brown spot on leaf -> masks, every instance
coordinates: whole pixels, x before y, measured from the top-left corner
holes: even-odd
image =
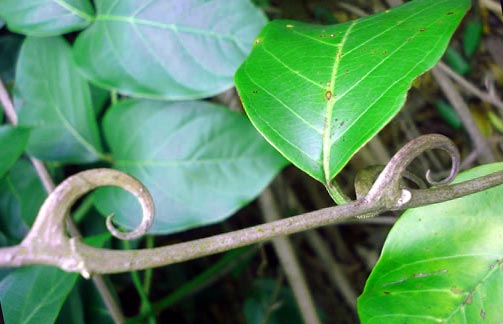
[[[408,37],[406,40],[407,42],[411,42],[412,41],[412,37]]]
[[[383,294],[385,295],[389,295],[392,293],[389,291],[383,291]]]
[[[256,40],[255,38],[254,45],[257,45],[261,43],[262,41],[262,39],[258,38]]]
[[[332,97],[332,91],[326,91],[325,93],[325,97],[328,102]]]
[[[456,294],[463,294],[464,292],[463,290],[455,287],[453,287],[449,290],[453,293]]]
[[[292,24],[286,24],[285,27],[290,29],[295,27],[294,26],[293,24]]]
[[[258,90],[254,89],[256,90],[252,90],[253,95],[254,94],[257,94],[258,92]]]
[[[463,303],[465,304],[469,304],[468,305],[472,303],[473,299],[472,301],[472,294],[470,293],[466,298]]]
[[[448,15],[453,15],[454,13],[455,12],[451,11],[446,14]]]
[[[425,30],[425,28],[421,28],[420,27],[419,32],[424,32]]]
[[[387,53],[387,50],[383,50],[382,53],[384,55],[388,54]]]
[[[483,319],[485,319],[486,315],[486,313],[484,309],[481,309],[480,313],[480,317]]]

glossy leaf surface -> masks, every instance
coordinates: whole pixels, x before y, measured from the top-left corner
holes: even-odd
[[[60,35],[65,33],[82,29],[91,23],[94,14],[93,9],[89,0],[2,0],[0,3],[0,16],[6,20],[8,28],[12,31],[23,34],[34,36],[51,36]]]
[[[246,111],[255,127],[262,133],[273,146],[298,167],[323,183],[328,183],[344,166],[354,154],[395,116],[403,104],[408,90],[416,77],[434,66],[444,51],[452,34],[470,5],[469,0],[417,0],[375,15],[341,24],[330,26],[311,25],[293,21],[280,20],[269,23],[255,40],[253,50],[236,74],[235,81]]]
[[[74,49],[75,57],[81,69],[90,80],[109,89],[115,89],[127,95],[153,98],[175,99],[204,98],[221,92],[233,86],[233,73],[249,53],[253,40],[267,20],[265,16],[247,0],[235,0],[231,1],[219,0],[210,1],[198,0],[161,0],[147,1],[123,0],[119,1],[99,0],[95,2],[97,9],[96,22],[77,38]]]
[[[27,37],[22,46],[16,72],[16,105],[19,110],[19,124],[32,129],[28,150],[30,154],[40,159],[63,162],[78,163],[92,162],[98,160],[102,150],[90,94],[89,85],[77,71],[71,56],[71,49],[64,39],[59,37],[45,38],[35,38]]]
[[[257,196],[283,166],[286,162],[267,142],[263,140],[244,116],[217,105],[206,102],[194,101],[169,103],[157,101],[141,100],[129,100],[112,107],[106,115],[104,121],[104,130],[106,139],[112,151],[115,167],[138,178],[146,186],[153,196],[156,208],[156,213],[151,233],[169,233],[216,222],[223,220]],[[134,227],[140,222],[141,212],[138,204],[131,195],[117,188],[107,188],[96,191],[96,205],[104,215],[115,213],[115,221],[128,228]]]
[[[503,306],[503,221],[501,209],[503,193],[503,185],[459,199],[409,210],[402,215],[391,231],[384,246],[381,257],[368,279],[365,289],[358,302],[359,315],[363,323],[500,323]],[[455,181],[459,182],[503,170],[503,162],[479,167],[460,174]]]
[[[0,300],[2,304],[3,315],[6,323],[53,323],[57,317],[62,305],[78,278],[77,274],[64,272],[56,268],[44,266],[31,266],[17,269],[6,277],[0,283]]]
[[[28,142],[30,132],[28,129],[20,128],[5,125],[0,127],[0,178],[4,177],[3,176],[16,161],[23,152]]]

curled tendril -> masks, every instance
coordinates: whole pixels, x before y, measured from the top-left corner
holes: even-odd
[[[426,173],[426,178],[429,184],[436,185],[445,185],[451,183],[459,171],[460,159],[460,155],[454,143],[448,138],[442,135],[436,134],[422,135],[408,143],[396,153],[377,178],[374,184],[364,198],[365,202],[381,200],[384,206],[390,209],[398,207],[408,202],[411,198],[411,191],[400,188],[400,182],[406,171],[406,169],[414,159],[427,150],[434,149],[439,149],[448,153],[452,161],[450,173],[448,177],[438,182],[431,179],[429,169]]]
[[[109,215],[106,223],[107,227],[111,234],[120,239],[129,240],[137,238],[145,234],[153,223],[154,211],[154,205],[152,197],[146,188],[136,179],[122,172],[111,169],[100,168],[87,170],[74,175],[68,178],[57,187],[48,197],[41,208],[32,229],[28,235],[27,240],[35,236],[46,235],[54,241],[58,235],[60,240],[65,240],[65,234],[64,222],[65,218],[75,201],[90,191],[98,187],[107,186],[116,186],[128,191],[137,198],[142,208],[142,219],[141,223],[137,228],[130,232],[122,232],[115,228]]]

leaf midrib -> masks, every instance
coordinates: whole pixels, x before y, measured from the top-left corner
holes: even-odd
[[[127,23],[136,25],[140,25],[173,31],[173,32],[178,33],[185,33],[224,40],[229,41],[236,43],[241,43],[240,40],[233,35],[228,34],[224,34],[202,29],[179,24],[175,23],[165,23],[143,19],[138,18],[129,16],[122,16],[107,14],[100,14],[95,17],[95,21],[111,21]]]
[[[327,100],[326,108],[326,113],[322,137],[322,152],[323,170],[325,181],[328,184],[330,181],[330,147],[331,149],[330,140],[333,110],[335,105],[335,101],[331,98]],[[331,78],[328,91],[333,95],[335,90],[335,83],[344,47],[353,27],[357,24],[355,19],[348,27],[341,41],[338,45],[336,50],[337,52],[335,57],[333,66],[331,74]]]

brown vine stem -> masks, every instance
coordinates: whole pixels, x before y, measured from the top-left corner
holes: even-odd
[[[44,264],[56,266],[68,271],[80,272],[85,278],[93,274],[117,273],[163,266],[225,251],[239,247],[269,240],[273,238],[344,221],[361,215],[379,213],[390,210],[399,210],[447,201],[503,184],[503,171],[498,172],[472,180],[454,184],[447,184],[456,174],[459,164],[459,156],[453,143],[442,135],[424,135],[410,142],[397,153],[379,176],[366,196],[343,205],[327,208],[232,232],[163,247],[147,249],[124,251],[96,248],[87,245],[78,238],[70,238],[64,233],[62,223],[66,214],[74,201],[92,189],[101,186],[112,185],[124,187],[140,199],[147,199],[148,193],[139,182],[121,172],[108,169],[97,169],[84,171],[65,180],[47,199],[40,211],[35,224],[26,238],[20,245],[0,248],[0,266],[20,266],[32,264]],[[414,190],[401,188],[400,181],[403,172],[412,159],[428,149],[441,149],[450,154],[453,161],[453,166],[450,176],[435,188]],[[149,203],[143,202],[144,212],[151,212]]]

